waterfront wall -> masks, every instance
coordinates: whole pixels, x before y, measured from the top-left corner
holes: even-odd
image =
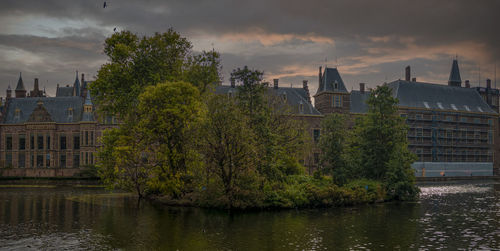
[[[80,173],[83,170],[79,168],[2,168],[0,171],[0,177],[73,177]]]
[[[458,177],[489,176],[493,176],[493,162],[416,162],[411,165],[415,171],[416,177]]]

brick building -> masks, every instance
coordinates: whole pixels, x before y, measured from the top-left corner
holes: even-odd
[[[34,87],[32,91],[27,92],[20,74],[13,98],[9,85],[5,101],[1,107],[0,120],[0,162],[2,167],[1,174],[5,176],[72,176],[80,172],[81,167],[93,165],[96,159],[97,138],[101,136],[102,130],[112,125],[113,120],[107,120],[105,124],[97,120],[95,114],[95,110],[90,93],[87,89],[89,82],[85,81],[83,73],[80,80],[77,73],[74,84],[63,87],[57,86],[56,97],[48,97],[44,91],[39,90],[38,79],[34,79]]]

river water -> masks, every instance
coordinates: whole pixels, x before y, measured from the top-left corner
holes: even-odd
[[[0,248],[8,250],[80,250],[113,250],[117,249],[134,250],[345,250],[418,249],[422,250],[451,249],[495,249],[500,250],[500,181],[475,181],[419,184],[422,192],[419,202],[409,203],[386,203],[344,208],[249,212],[230,214],[226,211],[169,207],[147,203],[138,203],[135,197],[122,193],[110,193],[101,188],[63,187],[14,187],[0,186]]]

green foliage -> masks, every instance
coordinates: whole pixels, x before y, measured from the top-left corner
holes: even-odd
[[[332,175],[335,183],[342,186],[348,180],[352,178],[352,174],[347,166],[346,155],[346,146],[347,128],[345,115],[339,114],[329,114],[321,121],[321,135],[318,146],[321,150],[320,161],[321,171],[325,174]]]

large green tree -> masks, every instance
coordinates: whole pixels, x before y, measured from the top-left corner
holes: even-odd
[[[330,114],[324,117],[321,123],[321,134],[319,142],[319,147],[321,150],[320,160],[321,172],[325,174],[331,174],[335,183],[341,185],[345,183],[348,179],[352,178],[350,171],[347,167],[346,155],[347,141],[348,134],[345,115],[333,113],[335,114]]]
[[[407,129],[404,119],[399,116],[397,104],[398,100],[392,96],[392,89],[386,85],[382,85],[372,91],[367,101],[368,107],[368,112],[366,116],[358,120],[354,132],[357,139],[354,145],[359,152],[360,162],[362,166],[363,176],[370,179],[380,180],[385,182],[391,196],[401,199],[409,199],[415,197],[418,191],[414,184],[415,178],[411,166],[416,157],[408,150]]]

